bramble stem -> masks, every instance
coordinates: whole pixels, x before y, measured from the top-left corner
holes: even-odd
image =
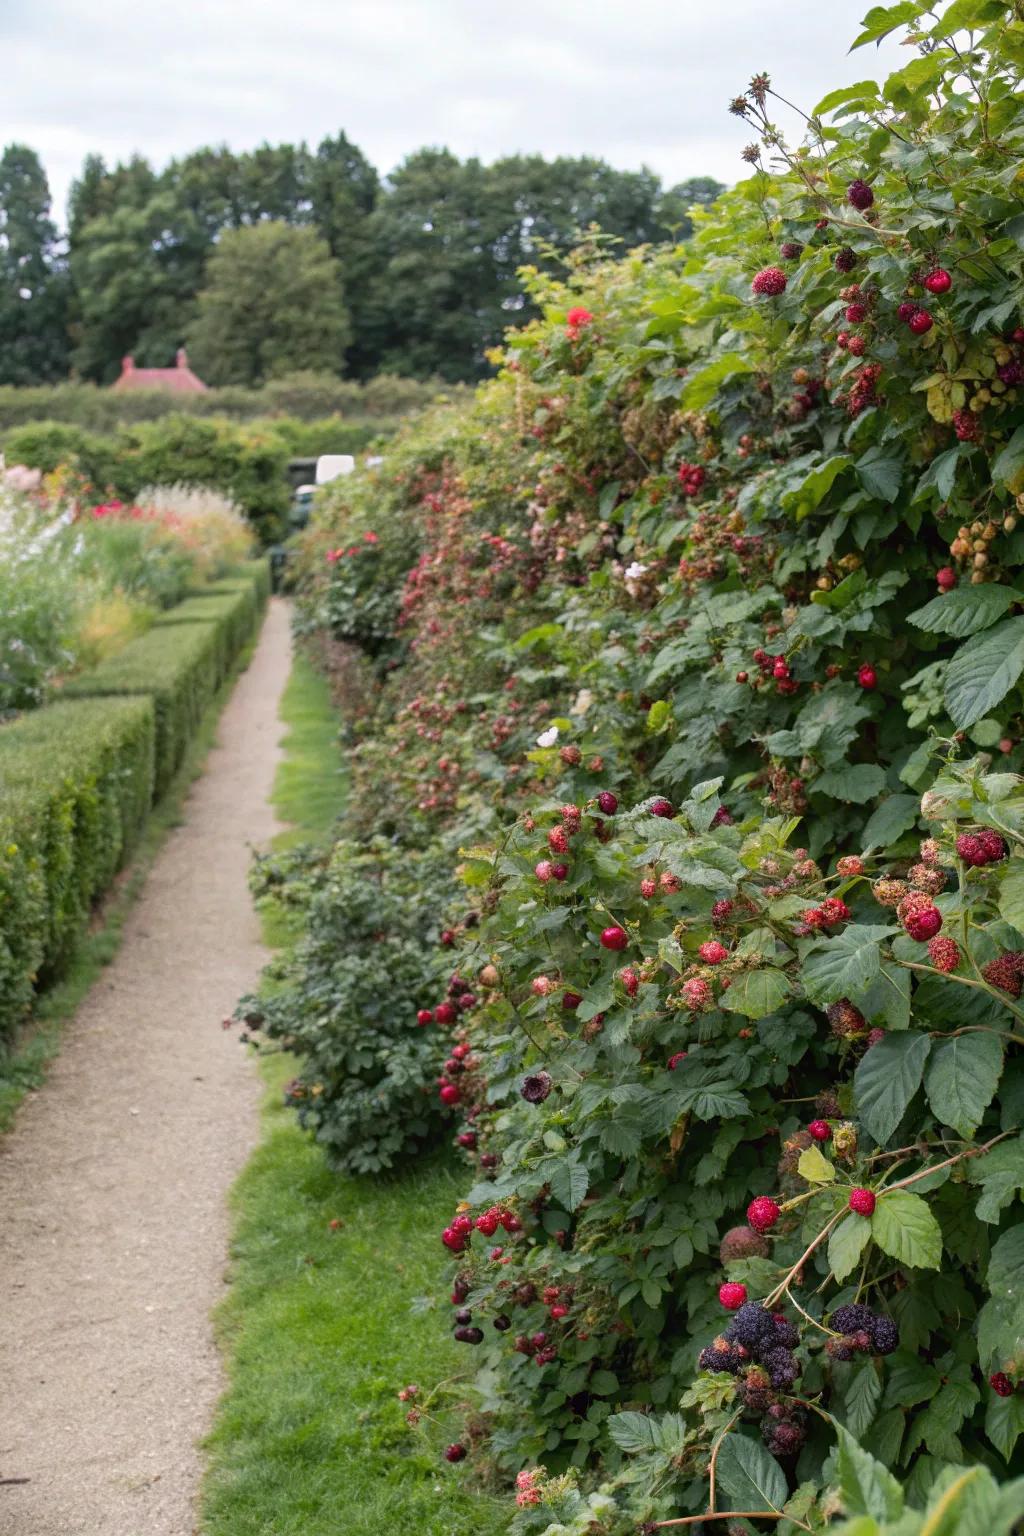
[[[744,1518],[751,1519],[789,1519],[802,1530],[811,1531],[810,1527],[781,1511],[769,1510],[756,1511],[748,1510],[734,1510],[723,1512],[711,1512],[699,1515],[683,1517],[654,1523],[653,1529],[687,1526],[707,1521]]]
[[[790,1283],[803,1266],[806,1261],[837,1223],[846,1213],[846,1209],[841,1209],[830,1220],[822,1230],[813,1240],[780,1284],[765,1301],[764,1306],[769,1308],[775,1304],[783,1294],[787,1292]]]

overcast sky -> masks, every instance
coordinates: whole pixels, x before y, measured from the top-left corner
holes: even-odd
[[[738,153],[751,134],[726,108],[756,70],[768,70],[780,92],[809,110],[827,90],[900,67],[910,57],[895,39],[846,57],[868,0],[489,0],[0,0],[0,45],[4,62],[3,139],[25,141],[38,151],[50,176],[57,216],[62,219],[68,186],[89,150],[112,161],[140,151],[158,165],[199,145],[223,143],[242,150],[264,141],[312,141],[343,128],[383,173],[425,143],[490,160],[505,153],[596,154],[623,168],[650,165],[668,184],[701,173],[729,182],[745,173]]]

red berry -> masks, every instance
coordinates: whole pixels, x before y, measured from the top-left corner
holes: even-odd
[[[452,1083],[445,1083],[440,1086],[439,1096],[443,1103],[450,1105],[454,1105],[458,1103],[462,1097],[458,1086]]]
[[[606,949],[614,951],[620,951],[626,948],[629,942],[628,935],[624,929],[619,926],[610,926],[601,931],[600,938],[600,943]]]
[[[899,319],[907,323],[917,311],[917,306],[913,303],[908,301],[904,301],[897,307],[897,314]]]
[[[436,1022],[443,1025],[450,1024],[454,1022],[457,1016],[457,1010],[451,1003],[443,1002],[434,1009],[434,1017]]]
[[[729,955],[728,949],[717,940],[713,940],[700,944],[698,951],[701,959],[708,964],[718,964],[727,959]]]
[[[957,969],[961,960],[960,950],[956,942],[949,938],[937,937],[930,940],[928,947],[929,958],[938,971],[949,973]]]
[[[858,178],[851,182],[847,188],[846,199],[849,204],[858,210],[863,211],[871,207],[874,202],[874,196],[871,187],[862,179]]]
[[[687,1056],[687,1052],[684,1051],[676,1053],[668,1059],[667,1070],[674,1071],[681,1062],[685,1060]]]
[[[643,899],[649,900],[655,895],[657,888],[657,883],[652,878],[645,878],[640,883],[640,893]]]
[[[745,671],[740,671],[736,673],[735,680],[738,684],[744,684],[748,682],[749,678],[749,674]]]
[[[568,1315],[570,1309],[565,1305],[560,1303],[556,1303],[549,1308],[549,1314],[555,1321],[560,1320]]]
[[[563,994],[562,1003],[563,1010],[571,1012],[577,1010],[583,1000],[581,995],[573,991],[567,991]]]
[[[613,815],[616,811],[618,807],[618,801],[616,796],[610,791],[603,791],[598,794],[597,799],[598,806],[602,813],[606,815]]]
[[[811,1122],[808,1126],[808,1132],[814,1140],[821,1142],[825,1142],[829,1140],[832,1134],[831,1128],[827,1121],[818,1119]]]
[[[852,356],[860,357],[865,354],[867,344],[865,338],[861,336],[851,336],[848,342],[848,350]]]
[[[957,572],[951,567],[946,566],[939,569],[936,573],[936,581],[941,591],[947,592],[953,589],[957,584]]]
[[[445,947],[450,947],[454,945],[456,937],[455,932],[450,929],[445,929],[440,936],[440,944]]]
[[[559,749],[560,760],[567,766],[578,766],[582,759],[582,752],[578,745],[574,744],[568,744]]]
[[[851,1191],[848,1204],[851,1211],[866,1217],[870,1217],[875,1209],[876,1197],[872,1191],[864,1188],[856,1188]]]
[[[672,819],[674,816],[674,808],[668,800],[660,796],[654,800],[649,807],[650,814],[666,819]]]
[[[1014,1394],[1015,1388],[1005,1372],[997,1372],[989,1376],[989,1384],[995,1393],[1001,1397],[1009,1397]]]
[[[417,1025],[424,1026],[431,1024],[434,1020],[434,1012],[429,1009],[420,1009],[417,1013]]]
[[[876,687],[877,679],[877,675],[873,666],[869,664],[864,664],[859,669],[857,673],[857,680],[859,685],[866,690],[872,690]]]
[[[850,324],[858,324],[864,321],[867,317],[867,306],[858,302],[848,306],[845,312],[846,321]]]
[[[619,977],[628,996],[633,998],[636,994],[640,984],[640,977],[636,970],[630,967],[625,969],[619,973]]]
[[[779,268],[771,265],[759,271],[754,277],[751,285],[754,295],[773,297],[780,295],[784,292],[787,286],[787,275]]]
[[[943,920],[938,908],[931,904],[920,909],[909,911],[903,921],[905,929],[909,936],[916,941],[923,942],[933,937],[941,928]]]
[[[543,883],[548,883],[552,877],[554,867],[550,860],[545,859],[540,861],[535,865],[534,870],[535,876]]]
[[[770,1230],[776,1223],[781,1213],[779,1205],[771,1197],[763,1196],[754,1199],[747,1208],[747,1222],[755,1231],[762,1232]]]
[[[552,852],[558,854],[566,854],[569,849],[569,841],[567,833],[563,827],[557,826],[547,832],[547,842]]]
[[[459,1443],[449,1444],[444,1453],[445,1459],[450,1463],[457,1463],[462,1461],[467,1456],[467,1450],[465,1446]]]
[[[917,309],[908,321],[909,327],[914,334],[921,335],[926,334],[933,327],[933,320],[931,315],[927,310]]]
[[[732,1311],[737,1310],[744,1305],[747,1299],[747,1289],[744,1284],[733,1282],[725,1282],[719,1288],[718,1295],[721,1305],[726,1309]]]
[[[868,1048],[878,1044],[885,1036],[885,1030],[879,1027],[875,1027],[870,1030],[867,1037],[867,1044]]]
[[[946,269],[936,268],[925,277],[924,286],[933,294],[940,295],[949,291],[952,286],[952,276]]]
[[[569,866],[564,863],[559,863],[552,866],[552,877],[557,881],[562,882],[568,877],[569,871]]]
[[[458,1145],[469,1150],[475,1149],[477,1142],[477,1136],[475,1132],[463,1132],[458,1135],[457,1140]]]

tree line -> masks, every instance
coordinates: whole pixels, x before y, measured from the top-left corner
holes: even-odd
[[[650,170],[620,171],[597,159],[514,155],[488,165],[435,148],[420,149],[384,179],[343,132],[317,145],[264,145],[250,153],[204,147],[157,170],[141,155],[112,167],[90,154],[70,192],[66,233],[55,224],[46,174],[34,150],[11,143],[0,157],[0,384],[29,385],[75,377],[111,383],[129,352],[139,366],[168,366],[183,343],[197,371],[209,384],[253,386],[303,367],[364,379],[381,372],[469,381],[487,372],[485,352],[529,308],[515,273],[522,264],[550,265],[592,224],[627,248],[689,234],[691,206],[712,202],[722,187],[706,176],[667,189]]]

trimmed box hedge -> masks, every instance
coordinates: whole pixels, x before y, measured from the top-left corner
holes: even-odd
[[[96,900],[107,888],[143,828],[153,799],[156,722],[152,698],[136,697],[60,701],[0,726],[0,1041],[26,1013],[37,982],[58,975],[67,960]]]

